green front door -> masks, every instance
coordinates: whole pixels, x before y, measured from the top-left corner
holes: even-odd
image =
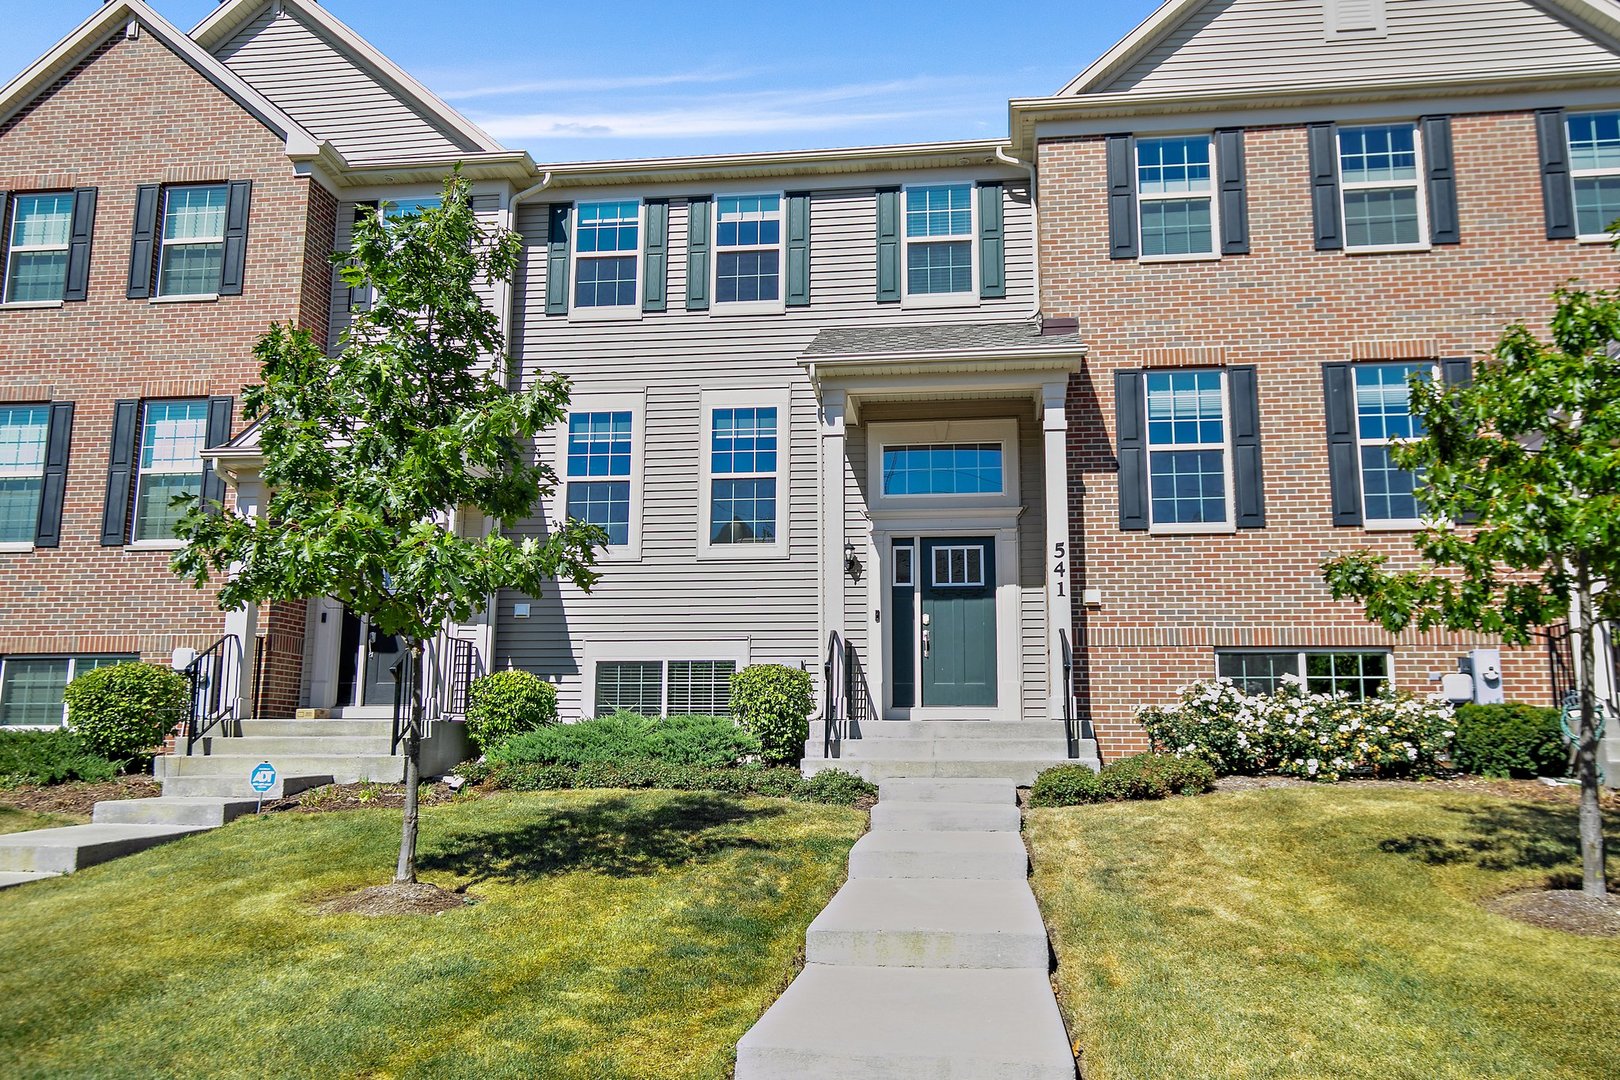
[[[921,704],[925,707],[994,707],[997,703],[995,564],[994,539],[989,537],[924,538],[915,572],[921,598]]]

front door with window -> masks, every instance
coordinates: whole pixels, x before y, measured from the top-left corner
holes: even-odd
[[[895,708],[994,708],[998,700],[995,541],[990,537],[924,537],[894,541],[891,609],[892,703]]]

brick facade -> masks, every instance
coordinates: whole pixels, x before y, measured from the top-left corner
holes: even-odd
[[[1072,382],[1068,401],[1073,595],[1099,588],[1101,604],[1076,607],[1077,691],[1081,713],[1092,718],[1105,758],[1146,748],[1145,737],[1130,715],[1135,705],[1166,702],[1187,682],[1215,675],[1215,647],[1393,646],[1394,678],[1406,690],[1432,691],[1428,673],[1454,670],[1457,655],[1488,640],[1442,633],[1391,638],[1364,620],[1358,605],[1331,601],[1318,569],[1323,558],[1359,547],[1410,556],[1410,534],[1332,526],[1321,365],[1334,361],[1477,356],[1493,346],[1505,325],[1519,320],[1545,331],[1553,287],[1570,278],[1612,282],[1615,256],[1607,247],[1546,240],[1533,116],[1523,111],[1454,116],[1452,122],[1462,243],[1419,252],[1358,255],[1314,250],[1306,131],[1300,126],[1250,128],[1246,142],[1251,254],[1204,262],[1150,263],[1109,259],[1105,145],[1099,136],[1040,141],[1042,309],[1049,318],[1077,317],[1089,351],[1085,370]],[[1113,373],[1122,367],[1257,365],[1267,526],[1223,535],[1153,535],[1119,529]],[[1535,650],[1504,654],[1504,686],[1509,699],[1544,702],[1550,695],[1545,657]]]

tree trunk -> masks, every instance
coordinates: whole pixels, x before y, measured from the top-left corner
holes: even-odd
[[[1591,582],[1583,566],[1578,573],[1577,606],[1580,636],[1576,659],[1578,684],[1580,695],[1580,714],[1577,744],[1577,772],[1581,787],[1579,818],[1580,844],[1583,864],[1582,885],[1584,894],[1596,897],[1606,896],[1606,860],[1598,772],[1598,753],[1599,749],[1596,700],[1597,640]]]
[[[401,884],[416,883],[416,849],[418,832],[419,806],[418,790],[420,781],[420,740],[423,712],[421,696],[423,643],[417,639],[411,639],[408,656],[410,686],[409,719],[405,740],[404,809],[401,844],[394,883]]]

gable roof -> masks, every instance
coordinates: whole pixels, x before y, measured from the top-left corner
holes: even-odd
[[[1053,97],[1132,92],[1183,92],[1318,81],[1365,81],[1380,56],[1402,55],[1405,70],[1431,77],[1446,74],[1543,74],[1620,66],[1620,5],[1614,0],[1380,0],[1364,6],[1379,13],[1382,33],[1327,35],[1325,18],[1345,0],[1169,0]],[[1301,52],[1289,56],[1290,37],[1313,38],[1322,64],[1317,71],[1300,70]]]
[[[189,37],[140,0],[115,0],[105,4],[73,31],[0,90],[0,125],[13,117],[115,34],[129,33],[132,27],[150,34],[285,142],[288,155],[300,159],[314,157],[321,151],[320,142],[292,118],[196,44]]]
[[[379,164],[398,160],[451,159],[468,154],[506,153],[504,147],[387,58],[362,37],[313,0],[226,0],[193,29],[191,38],[320,136],[332,142],[351,163]]]

